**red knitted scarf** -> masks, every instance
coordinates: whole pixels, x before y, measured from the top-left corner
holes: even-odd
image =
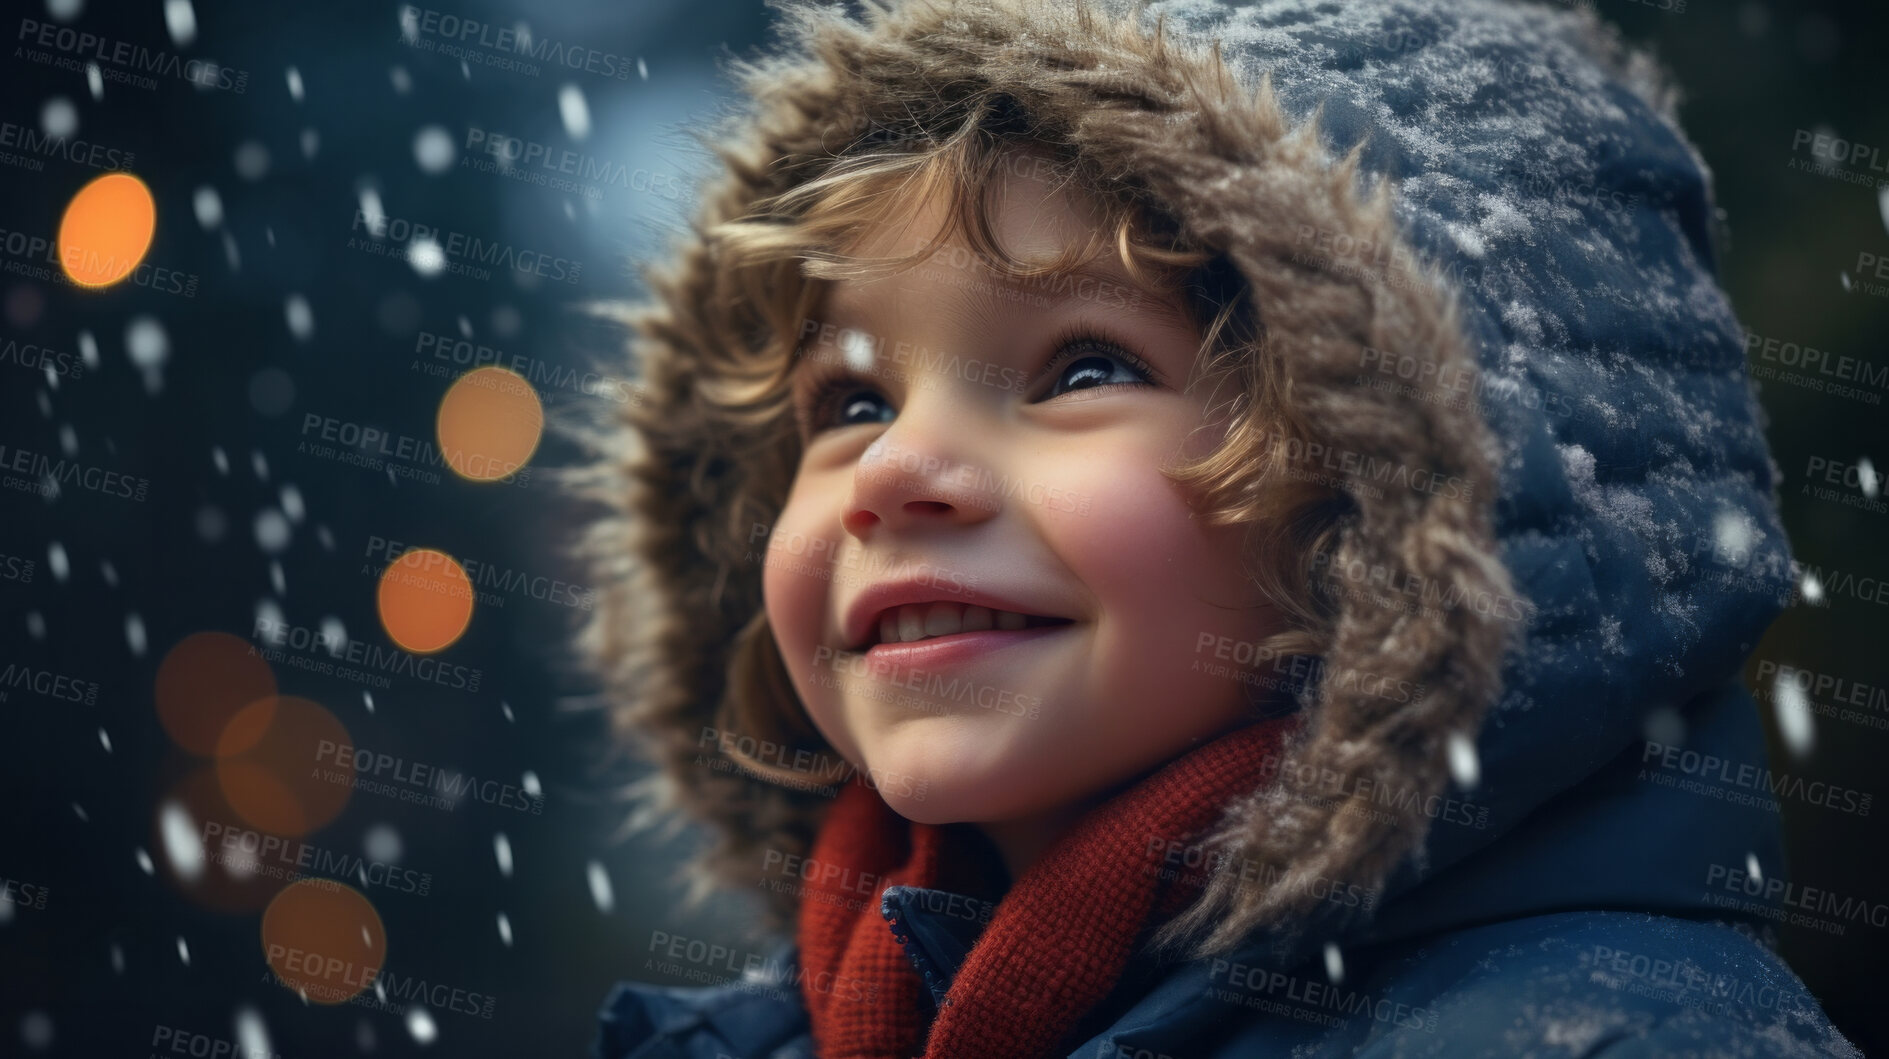
[[[840,792],[809,854],[823,869],[802,897],[797,929],[803,993],[821,1059],[904,1059],[921,1054],[926,1057],[1048,1056],[1119,980],[1145,930],[1178,913],[1197,892],[1206,868],[1177,868],[1170,843],[1198,841],[1230,801],[1255,790],[1274,762],[1288,721],[1282,719],[1249,725],[1189,751],[1086,815],[1011,886],[954,978],[928,1034],[919,977],[879,908],[885,887],[899,885],[975,891],[1003,874],[987,845],[979,855],[958,830],[907,822],[857,778]],[[868,873],[879,880],[869,901],[848,884]]]

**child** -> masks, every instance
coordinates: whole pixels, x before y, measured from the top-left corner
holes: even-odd
[[[1774,815],[1683,782],[1687,753],[1762,764],[1762,736],[1738,663],[1789,594],[1788,558],[1735,320],[1713,280],[1706,181],[1656,80],[1583,11],[1432,3],[1228,6],[1197,0],[1134,9],[1033,0],[912,0],[851,17],[796,2],[783,8],[790,48],[736,70],[752,103],[713,136],[727,169],[636,323],[645,390],[603,492],[621,511],[590,538],[604,590],[592,642],[621,705],[616,719],[658,761],[665,807],[689,812],[715,835],[696,880],[762,890],[791,946],[716,962],[744,979],[708,990],[622,985],[605,1006],[598,1055],[766,1057],[1667,1054],[1855,1054],[1761,937],[1764,889],[1725,884],[1783,870]]]

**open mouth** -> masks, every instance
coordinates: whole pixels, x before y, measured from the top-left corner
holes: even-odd
[[[1037,627],[1070,624],[1072,619],[1022,613],[948,601],[934,601],[929,603],[907,604],[889,608],[880,614],[874,635],[868,645],[910,643],[968,632],[990,630],[1011,631]]]

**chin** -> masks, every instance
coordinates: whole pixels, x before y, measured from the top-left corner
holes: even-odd
[[[970,753],[957,741],[934,732],[908,732],[905,747],[889,747],[881,762],[868,761],[880,778],[879,791],[889,807],[911,822],[924,824],[987,823],[1015,819],[1055,807],[1062,792],[1053,781],[1057,760]],[[1019,776],[1032,777],[1027,783],[1018,781]],[[910,777],[909,782],[899,782],[897,777]]]

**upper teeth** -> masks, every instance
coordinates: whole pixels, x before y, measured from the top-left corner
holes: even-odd
[[[879,643],[909,642],[926,638],[987,629],[1016,630],[1026,627],[1027,618],[1024,614],[946,601],[903,605],[886,611],[880,616]]]

